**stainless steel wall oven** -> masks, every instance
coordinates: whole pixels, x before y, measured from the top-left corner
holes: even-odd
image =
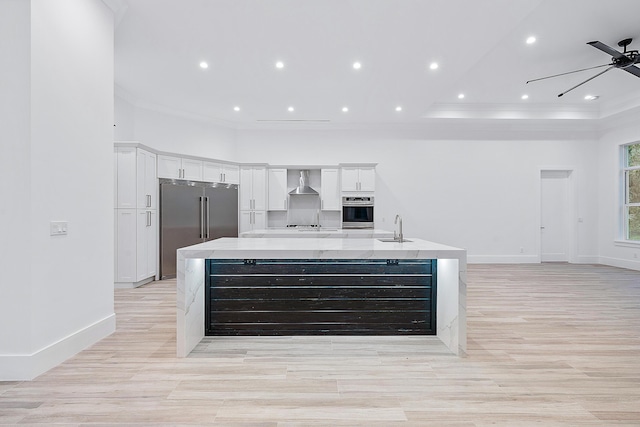
[[[346,196],[342,198],[342,228],[374,228],[374,196]]]

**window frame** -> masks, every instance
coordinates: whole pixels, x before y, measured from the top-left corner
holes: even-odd
[[[636,207],[640,209],[640,201],[635,203],[629,203],[630,198],[629,195],[629,173],[633,171],[640,171],[640,164],[636,166],[629,166],[629,151],[628,147],[635,145],[640,146],[640,140],[632,143],[626,144],[621,146],[622,151],[621,156],[621,189],[620,193],[622,198],[621,203],[621,214],[622,226],[620,231],[622,235],[621,238],[623,242],[626,242],[640,244],[640,238],[636,240],[630,238],[630,231],[629,222],[630,218],[629,214],[630,208]]]

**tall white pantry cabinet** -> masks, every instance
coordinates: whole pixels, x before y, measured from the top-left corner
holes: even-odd
[[[119,146],[115,148],[115,277],[116,287],[135,287],[154,280],[157,273],[158,241],[158,190],[156,168],[156,155],[140,148]]]

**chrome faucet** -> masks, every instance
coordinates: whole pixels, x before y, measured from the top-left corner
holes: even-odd
[[[394,239],[398,241],[399,242],[404,242],[403,235],[402,218],[398,213],[395,218],[394,224],[398,224],[398,220],[399,222],[399,228],[397,236],[394,229]]]

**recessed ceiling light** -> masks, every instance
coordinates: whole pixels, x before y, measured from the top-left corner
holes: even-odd
[[[349,111],[349,108],[345,106],[345,107],[342,108],[342,112],[346,112],[345,113]]]
[[[599,97],[600,96],[592,95],[586,95],[584,98],[584,99],[589,101],[598,99]]]
[[[293,112],[294,111],[294,107],[293,106],[289,106],[291,107],[287,107],[289,108],[287,109],[289,112]]]
[[[240,111],[240,107],[238,106],[236,106],[232,109],[237,112]]]
[[[402,107],[401,106],[397,106],[396,108],[395,106],[395,111],[398,112],[402,111]]]
[[[458,95],[458,99],[463,99],[465,98],[465,94],[461,93]]]
[[[525,94],[521,96],[522,101],[523,100],[526,100],[530,97],[526,94]]]
[[[530,36],[526,39],[526,43],[529,44],[534,44],[536,41],[536,37],[534,36]]]
[[[353,64],[353,68],[356,69],[356,70],[361,69],[362,65],[360,62],[354,62]]]
[[[431,70],[435,70],[438,69],[439,65],[437,62],[432,62],[429,66],[429,67]]]
[[[204,61],[200,62],[199,66],[203,69],[207,69],[208,67],[208,63]]]
[[[277,61],[275,65],[276,67],[276,68],[280,69],[284,68],[284,63],[281,61]]]

